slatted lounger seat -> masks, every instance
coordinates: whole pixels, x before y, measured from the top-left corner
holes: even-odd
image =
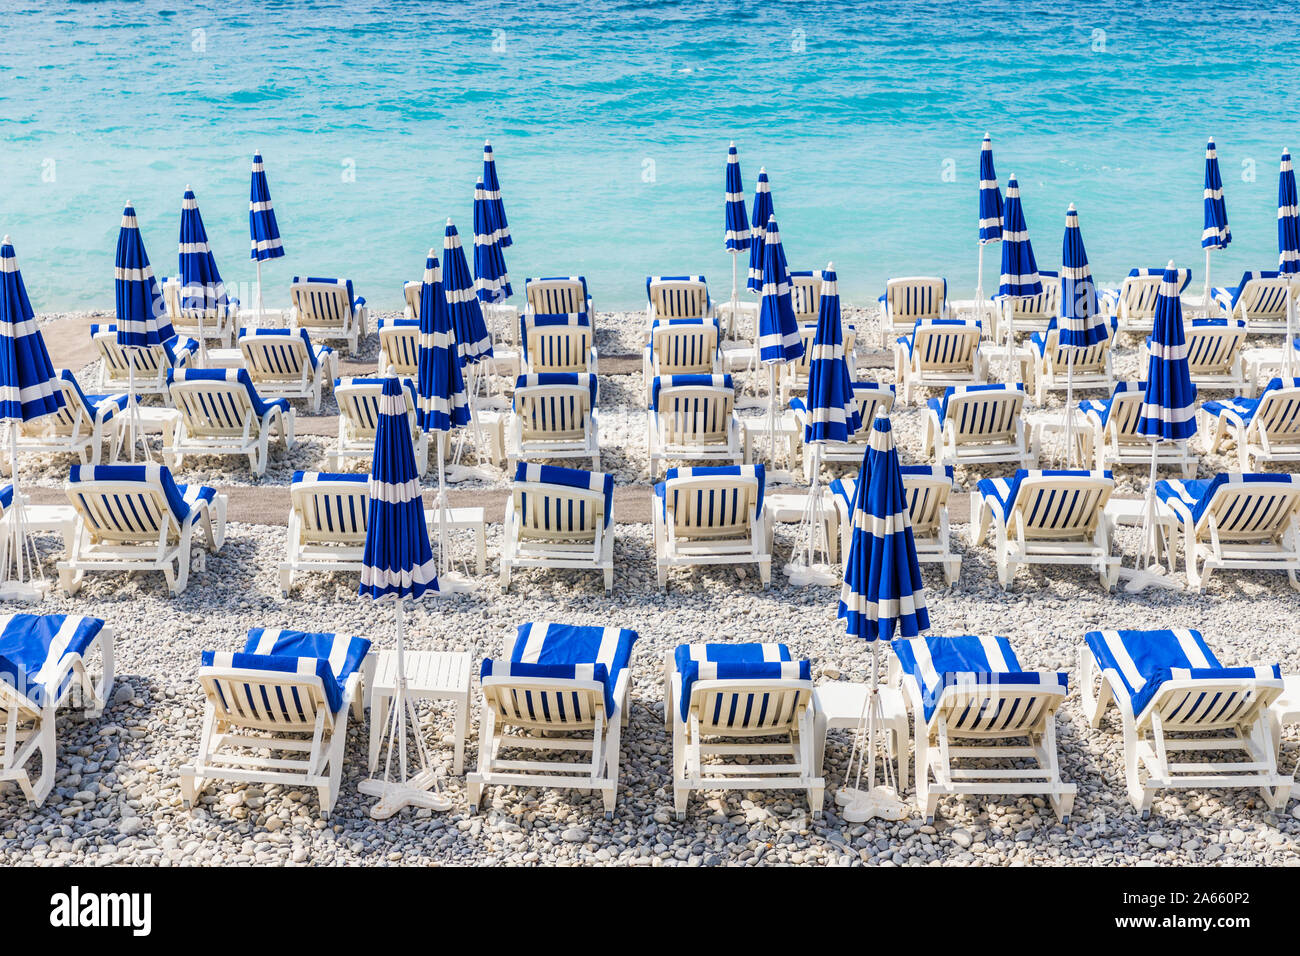
[[[1149,468],[1153,447],[1149,437],[1136,431],[1145,395],[1145,382],[1117,382],[1110,399],[1085,400],[1077,404],[1094,431],[1093,446],[1095,450],[1097,471],[1119,466],[1132,466]],[[1157,443],[1154,447],[1158,468],[1178,467],[1185,479],[1195,475],[1197,460],[1186,441]]]
[[[543,373],[518,377],[515,383],[512,415],[507,436],[507,457],[510,470],[523,458],[546,459],[590,458],[593,471],[600,468],[597,376],[589,373]]]
[[[200,528],[206,550],[216,553],[224,542],[227,499],[212,488],[200,485],[177,485],[166,466],[154,465],[73,466],[64,489],[78,517],[66,560],[58,563],[60,585],[69,595],[76,595],[88,570],[162,571],[172,595],[185,591],[191,569],[202,572],[204,565],[202,549],[192,558],[193,531]]]
[[[376,375],[383,375],[390,369],[401,378],[415,378],[418,374],[419,319],[380,319],[378,323],[379,353],[376,369]]]
[[[264,476],[267,468],[271,441],[274,436],[286,454],[293,447],[295,412],[286,399],[265,401],[258,393],[245,369],[219,369],[187,369],[167,372],[170,402],[179,412],[179,420],[162,455],[169,469],[181,469],[185,455],[247,456],[251,470],[258,477]]]
[[[334,383],[335,396],[339,409],[338,434],[334,449],[327,454],[329,468],[337,469],[344,459],[360,458],[368,467],[374,455],[374,443],[379,420],[384,378],[337,378]],[[422,477],[427,469],[429,457],[429,434],[418,427],[416,414],[417,400],[415,385],[411,379],[403,379],[402,384],[407,406],[407,416],[418,475]]]
[[[598,373],[598,358],[593,329],[589,315],[585,313],[561,314],[525,314],[520,319],[521,357],[521,374],[562,373]]]
[[[825,465],[847,464],[860,467],[864,457],[873,422],[877,414],[889,415],[893,407],[895,395],[895,386],[888,384],[878,384],[867,382],[852,382],[853,395],[857,402],[861,427],[844,442],[822,442],[822,460]],[[788,405],[794,414],[802,437],[806,432],[808,417],[805,401],[799,398],[792,398]],[[810,475],[812,466],[813,446],[803,443],[803,469],[805,475]]]
[[[70,703],[83,709],[86,719],[98,718],[105,708],[114,682],[113,634],[102,619],[66,615],[0,614],[0,721],[4,728],[0,743],[0,781],[15,781],[29,801],[40,806],[52,790],[56,774],[56,711]],[[27,765],[39,754],[41,774],[33,779]],[[96,650],[99,658],[97,674],[90,666]]]
[[[931,319],[949,318],[946,279],[938,277],[901,277],[887,280],[886,293],[878,298],[882,312],[884,334],[904,335],[912,332],[918,322]]]
[[[946,388],[943,399],[928,399],[924,447],[938,465],[963,465],[1006,462],[1028,467],[1035,463],[1028,441],[1023,415],[1025,396],[1023,386],[990,384]]]
[[[173,336],[160,345],[143,348],[124,348],[117,343],[116,324],[91,324],[90,334],[100,358],[98,388],[104,393],[130,390],[133,375],[136,396],[158,395],[165,397],[167,391],[166,374],[169,369],[187,368],[194,363],[199,351],[199,343],[194,340]],[[134,363],[133,374],[130,363]]]
[[[319,412],[322,393],[332,383],[336,357],[333,349],[325,346],[315,347],[305,329],[294,331],[279,329],[243,329],[237,339],[245,367],[260,395],[273,399],[306,400],[312,415]]]
[[[952,466],[900,466],[918,561],[942,564],[947,585],[951,586],[958,582],[962,558],[952,550],[949,524],[948,503],[954,484],[954,470]],[[852,476],[831,481],[830,490],[835,504],[841,557],[847,557],[852,535],[852,518],[858,480]]]
[[[1103,511],[1115,485],[1110,472],[1075,470],[1020,470],[1010,479],[981,479],[971,497],[972,544],[981,545],[991,528],[1000,585],[1008,589],[1020,564],[1063,564],[1088,566],[1095,570],[1104,589],[1110,590],[1118,579],[1120,560],[1110,554],[1110,528]]]
[[[612,592],[614,531],[613,516],[613,475],[521,462],[517,465],[510,496],[506,504],[500,565],[501,589],[508,590],[513,569],[523,567],[575,568],[602,571],[606,593]]]
[[[1062,781],[1055,730],[1056,714],[1068,692],[1066,673],[1023,670],[1010,643],[1003,637],[921,637],[891,642],[890,683],[900,684],[914,723],[916,803],[928,822],[932,821],[940,798],[957,795],[1043,796],[1063,823],[1068,821],[1078,787]],[[974,766],[955,766],[957,760],[979,762]]]
[[[1231,389],[1236,395],[1253,396],[1255,384],[1249,377],[1243,349],[1247,336],[1247,327],[1245,321],[1233,319],[1210,318],[1192,320],[1187,333],[1187,349],[1190,375],[1193,383],[1202,388]]]
[[[691,375],[656,377],[651,383],[648,422],[648,443],[651,481],[657,477],[659,463],[665,461],[720,461],[737,465],[743,462],[740,419],[735,412],[735,392],[731,375]]]
[[[1089,631],[1078,653],[1082,704],[1091,726],[1098,728],[1109,704],[1114,702],[1123,726],[1126,786],[1131,803],[1147,817],[1155,792],[1166,789],[1258,787],[1269,808],[1284,809],[1295,779],[1279,771],[1267,710],[1284,690],[1278,666],[1223,667],[1197,630],[1149,630]],[[1171,763],[1171,751],[1209,757]],[[1223,760],[1218,755],[1243,752],[1245,760]]]
[[[1218,453],[1228,441],[1235,445],[1241,472],[1249,471],[1253,463],[1300,462],[1300,378],[1287,379],[1273,378],[1258,397],[1206,402],[1200,409],[1201,424],[1200,431],[1207,438],[1210,453]]]
[[[1120,332],[1146,336],[1152,334],[1157,300],[1165,272],[1163,268],[1133,268],[1118,289],[1103,290],[1099,291],[1099,305],[1107,316],[1117,325]],[[1178,293],[1182,293],[1188,286],[1192,277],[1191,270],[1180,268],[1177,272]]]
[[[897,338],[894,346],[896,381],[902,384],[904,401],[910,403],[918,389],[981,384],[986,382],[988,371],[987,358],[980,344],[982,329],[980,323],[953,319],[928,319],[917,322],[910,336]]]
[[[673,729],[673,805],[678,819],[685,819],[690,792],[700,790],[746,790],[789,789],[805,791],[813,816],[822,814],[825,782],[814,762],[813,687],[809,660],[792,661],[785,644],[681,644],[666,658],[665,714]]]
[[[362,718],[365,687],[374,669],[370,640],[334,634],[252,628],[241,653],[203,651],[197,677],[206,698],[197,760],[179,770],[182,795],[187,806],[193,806],[210,781],[217,779],[240,783],[255,783],[316,788],[322,817],[328,817],[338,796],[344,758],[349,707],[357,719]]]
[[[621,731],[627,723],[632,652],[638,633],[627,629],[527,622],[519,627],[516,637],[507,641],[502,659],[485,658],[481,668],[480,739],[477,768],[465,777],[469,804],[478,809],[486,786],[570,788],[600,792],[606,817],[612,817],[616,802],[621,756]],[[534,751],[539,758],[549,753],[573,754],[576,759],[505,759],[503,750]]]
[[[1054,318],[1046,332],[1031,335],[1031,375],[1036,403],[1045,405],[1048,391],[1066,391],[1068,387],[1075,390],[1104,389],[1109,393],[1114,385],[1111,356],[1114,333],[1099,342],[1087,347],[1076,348],[1064,347],[1059,344],[1059,331]]]
[[[48,453],[77,455],[82,464],[99,465],[104,441],[116,444],[119,424],[125,419],[122,415],[128,404],[128,397],[125,392],[101,395],[84,393],[70,369],[61,369],[53,383],[63,396],[63,404],[55,413],[18,425],[17,444],[19,453]],[[12,464],[6,455],[0,469],[3,474],[12,474]]]
[[[1156,482],[1157,499],[1177,518],[1183,533],[1185,569],[1192,589],[1203,588],[1216,569],[1257,569],[1286,571],[1292,588],[1300,588],[1300,475],[1257,473],[1222,473],[1209,480],[1186,481],[1174,480]]]
[[[1275,271],[1246,271],[1237,285],[1232,287],[1217,287],[1212,290],[1212,299],[1219,316],[1244,321],[1250,334],[1284,334],[1286,330],[1287,300],[1288,293],[1300,298],[1300,285],[1290,286],[1286,277]]]
[[[657,578],[660,589],[666,589],[669,567],[714,564],[757,564],[763,588],[770,587],[773,525],[763,506],[765,471],[763,465],[749,465],[668,469],[664,482],[654,485],[652,502]]]
[[[352,352],[356,351],[359,338],[365,335],[369,312],[364,298],[355,295],[352,280],[341,278],[295,277],[290,288],[291,307],[290,324],[291,329],[307,331],[319,341],[341,341]]]

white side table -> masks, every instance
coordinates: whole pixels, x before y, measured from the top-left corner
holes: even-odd
[[[412,700],[442,700],[451,702],[454,709],[454,774],[463,773],[464,746],[468,731],[471,660],[469,653],[453,652],[406,651],[404,655],[407,678],[406,689]],[[370,697],[371,706],[369,752],[369,771],[373,774],[377,767],[391,703],[396,693],[397,657],[395,650],[385,650],[380,653]]]
[[[1269,721],[1273,737],[1274,748],[1279,750],[1281,743],[1281,733],[1284,726],[1300,722],[1300,676],[1291,675],[1283,677],[1284,687],[1282,695],[1276,699],[1269,709]]]
[[[830,729],[839,728],[857,729],[862,718],[869,689],[867,684],[836,681],[817,685],[814,691],[814,764],[819,770],[823,766],[826,734]],[[898,768],[898,787],[900,794],[907,787],[909,766],[908,748],[908,717],[901,690],[897,688],[879,686],[877,691],[883,714],[883,731],[888,734],[890,753],[896,756]]]
[[[473,531],[475,538],[476,573],[480,576],[486,574],[486,561],[487,555],[485,533],[485,508],[463,507],[461,508],[448,508],[448,531],[463,530]],[[425,518],[431,539],[436,540],[439,532],[440,509],[425,509]]]
[[[1104,515],[1113,526],[1134,527],[1142,528],[1145,518],[1145,498],[1127,498],[1123,499],[1111,498],[1104,507]],[[1154,519],[1161,536],[1166,554],[1165,558],[1172,573],[1175,567],[1177,540],[1179,521],[1174,512],[1157,499],[1154,511]]]
[[[1064,451],[1066,424],[1065,411],[1053,409],[1034,412],[1023,416],[1029,429],[1031,451],[1042,468],[1043,447],[1049,436],[1060,436],[1060,442]],[[1077,460],[1076,467],[1089,469],[1093,468],[1094,454],[1093,442],[1094,433],[1086,415],[1077,408],[1070,410],[1073,418],[1075,445]]]
[[[777,413],[775,424],[775,438],[778,448],[783,445],[785,449],[784,462],[792,471],[796,463],[798,444],[803,430],[792,412],[786,411]],[[744,460],[751,463],[755,460],[753,456],[753,444],[756,436],[761,443],[766,443],[768,432],[768,416],[764,415],[741,420]]]
[[[26,530],[30,533],[59,533],[63,539],[65,557],[75,533],[76,517],[75,509],[70,505],[35,505],[25,504],[23,510],[23,519]]]
[[[237,348],[227,349],[207,349],[207,368],[239,369],[243,367],[243,352]]]

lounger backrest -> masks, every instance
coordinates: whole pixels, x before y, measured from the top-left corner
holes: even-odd
[[[664,279],[649,282],[648,293],[652,319],[707,318],[712,312],[706,283],[696,280],[668,280]]]
[[[664,503],[674,535],[677,539],[726,538],[747,537],[752,533],[759,496],[758,479],[750,477],[712,475],[674,478],[666,481]]]
[[[1114,480],[1098,476],[1027,476],[1022,481],[1007,523],[1008,533],[1019,527],[1022,519],[1026,537],[1036,539],[1073,539],[1093,536],[1114,487]]]
[[[376,433],[380,415],[379,409],[383,390],[383,380],[371,379],[367,380],[339,379],[336,383],[335,392],[340,414],[346,421],[352,437],[373,439]],[[413,430],[415,426],[415,411],[409,390],[403,386],[402,393],[406,397],[407,417]]]
[[[400,377],[415,377],[418,371],[419,326],[415,325],[386,323],[378,330],[380,356],[377,365],[378,370],[382,373],[391,367]]]
[[[1189,367],[1192,375],[1227,372],[1236,358],[1238,349],[1246,339],[1247,331],[1245,324],[1213,325],[1204,326],[1193,323],[1188,330],[1187,344]]]
[[[517,387],[514,393],[514,407],[521,425],[523,440],[581,440],[588,431],[591,414],[591,390],[587,384],[555,384]]]
[[[1163,281],[1163,271],[1150,270],[1147,274],[1126,277],[1121,287],[1117,307],[1117,316],[1128,321],[1154,321],[1156,303]]]
[[[799,329],[799,335],[802,347],[802,352],[789,366],[795,382],[806,386],[809,375],[809,368],[811,359],[812,345],[816,335],[817,329],[816,325],[800,324]]]
[[[287,332],[283,335],[251,335],[240,337],[238,344],[243,356],[244,366],[254,382],[274,382],[278,383],[304,381],[310,377],[311,364],[307,351],[307,344],[299,333]]]
[[[1143,714],[1144,722],[1156,715],[1160,717],[1163,730],[1167,732],[1199,732],[1233,729],[1254,724],[1262,710],[1270,705],[1282,692],[1281,682],[1246,678],[1171,680],[1162,685],[1155,698]]]
[[[557,372],[588,372],[589,355],[593,340],[593,332],[590,325],[539,325],[526,324],[526,347],[528,366],[534,373]]]
[[[178,540],[180,529],[175,517],[169,508],[164,491],[160,486],[139,482],[99,480],[82,480],[71,485],[66,492],[70,502],[84,522],[85,528],[94,541],[124,544],[144,544]]]
[[[1029,686],[972,679],[968,681],[961,680],[944,688],[934,716],[944,720],[948,734],[955,737],[970,736],[1006,737],[1040,732],[1045,722],[1064,699],[1066,691],[1058,686]]]
[[[349,297],[347,283],[330,281],[309,280],[294,282],[290,289],[291,302],[297,313],[297,325],[314,328],[338,330],[345,328],[352,317],[352,303]]]
[[[912,350],[913,361],[918,363],[921,368],[932,370],[968,370],[974,367],[975,358],[981,339],[981,328],[977,323],[956,325],[921,325],[915,328]]]
[[[1285,320],[1287,309],[1287,298],[1290,287],[1286,276],[1278,276],[1271,278],[1255,278],[1249,281],[1239,295],[1235,307],[1234,316],[1249,321],[1270,321]]]
[[[669,444],[698,444],[727,443],[735,397],[734,389],[711,386],[667,386],[660,389],[656,414],[665,442]]]
[[[1260,399],[1260,403],[1251,422],[1252,430],[1257,430],[1272,443],[1285,444],[1300,440],[1300,388],[1269,388]]]
[[[903,477],[904,492],[907,497],[909,520],[915,536],[925,538],[934,537],[937,533],[952,490],[952,478],[947,476],[905,475]]]
[[[1040,273],[1043,290],[1038,296],[1019,297],[1011,299],[1009,303],[1013,323],[1038,322],[1048,322],[1059,314],[1061,287],[1059,278],[1053,274]]]
[[[99,351],[101,359],[110,371],[110,376],[115,379],[127,379],[130,373],[130,363],[134,362],[135,373],[152,379],[158,375],[159,371],[169,366],[169,361],[165,349],[160,345],[128,349],[118,345],[115,331],[100,331],[93,336],[93,341]]]
[[[1105,369],[1107,357],[1111,350],[1112,338],[1108,337],[1089,346],[1072,348],[1061,346],[1059,340],[1059,330],[1054,328],[1047,331],[1043,356],[1046,363],[1055,370],[1061,371],[1066,370],[1073,352],[1073,369],[1075,373],[1096,373]]]
[[[1112,429],[1117,443],[1149,445],[1149,437],[1136,431],[1145,398],[1145,390],[1131,388],[1125,391],[1116,391],[1113,396],[1110,413],[1107,422],[1107,430]]]
[[[894,327],[911,326],[918,320],[930,318],[942,318],[946,316],[946,281],[937,277],[902,277],[888,280],[885,295],[885,306]]]
[[[167,278],[161,284],[161,291],[165,309],[165,313],[175,328],[176,320],[181,319],[182,284],[179,278]]]
[[[670,323],[657,325],[652,331],[651,348],[657,361],[657,374],[662,375],[709,373],[713,371],[718,345],[718,327],[714,322],[694,323]]]
[[[797,321],[804,324],[817,322],[819,313],[822,279],[819,273],[790,273],[789,284],[791,295],[791,302]]]
[[[1276,482],[1266,481],[1229,481],[1216,488],[1197,525],[1199,531],[1215,525],[1219,539],[1242,543],[1271,541],[1297,524],[1300,507],[1300,484],[1291,482],[1288,475],[1285,480]]]
[[[788,679],[736,679],[732,680],[698,680],[691,685],[690,712],[699,717],[699,734],[725,736],[782,734],[798,728],[800,712],[810,704],[813,682]]]
[[[957,444],[970,443],[1006,442],[1015,438],[1025,399],[1025,392],[1016,389],[960,392],[948,397],[945,424],[951,423]]]
[[[186,432],[195,437],[234,437],[248,434],[257,417],[247,390],[240,381],[196,380],[183,379],[169,383],[169,391],[173,404],[183,418]]]
[[[321,679],[318,675],[209,666],[199,668],[198,679],[207,700],[219,718],[241,728],[277,732],[313,732],[319,714],[324,718],[326,727],[330,726],[332,718]]]
[[[63,397],[63,403],[55,412],[23,425],[23,431],[36,430],[48,435],[67,436],[89,430],[93,427],[94,416],[84,402],[78,389],[63,377],[66,372],[60,369],[52,381],[55,388],[59,389]]]
[[[520,538],[547,541],[594,541],[605,522],[605,499],[602,491],[539,482],[517,481],[511,486],[514,509],[518,523]]]
[[[406,281],[403,286],[404,312],[406,318],[419,319],[422,306],[422,283],[417,281]]]
[[[849,441],[861,444],[867,444],[872,430],[871,425],[878,414],[888,415],[892,410],[895,398],[895,392],[886,386],[871,388],[854,387],[853,393],[858,403],[859,415],[862,426],[850,436]]]
[[[605,697],[603,684],[598,681],[513,676],[485,676],[480,680],[485,703],[493,712],[498,723],[520,727],[561,731],[591,729],[598,716],[605,717]]]
[[[369,508],[368,482],[318,480],[310,483],[296,483],[291,486],[291,505],[298,519],[300,538],[304,543],[327,543],[351,546],[365,546]]]
[[[585,288],[581,279],[576,277],[560,278],[531,279],[526,283],[525,290],[528,311],[537,314],[568,314],[588,311]]]

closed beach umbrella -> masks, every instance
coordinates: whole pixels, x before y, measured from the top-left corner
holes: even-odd
[[[470,421],[469,401],[462,376],[441,279],[441,269],[434,250],[430,248],[426,261],[421,293],[420,328],[417,362],[417,395],[419,424],[423,431],[435,433],[439,488],[439,559],[441,572],[448,572],[445,503],[445,451],[448,433],[466,425]]]
[[[751,231],[750,258],[747,286],[750,291],[761,293],[763,284],[764,254],[765,239],[768,221],[774,216],[773,206],[768,175],[764,166],[758,174],[752,212]]]
[[[1287,338],[1283,350],[1286,378],[1293,375],[1293,343],[1295,323],[1295,305],[1294,284],[1296,276],[1300,271],[1300,209],[1298,205],[1296,181],[1290,153],[1287,149],[1282,155],[1279,182],[1278,219],[1279,273],[1285,276],[1292,285],[1288,287],[1287,328]]]
[[[1063,242],[1058,333],[1060,346],[1067,347],[1067,398],[1065,407],[1067,464],[1074,464],[1074,405],[1072,399],[1072,378],[1075,349],[1088,347],[1103,341],[1110,333],[1098,308],[1096,292],[1079,226],[1077,209],[1072,203],[1067,210],[1065,232]]]
[[[371,811],[371,816],[382,820],[407,805],[447,810],[451,802],[431,791],[437,784],[418,725],[413,703],[406,694],[403,623],[404,602],[439,592],[436,568],[428,537],[403,387],[395,374],[385,377],[380,403],[369,487],[369,511],[359,593],[376,601],[391,601],[395,610],[397,667],[398,677],[392,708],[385,779],[362,782],[361,791],[381,798]],[[414,777],[408,778],[406,718],[410,716],[422,768]],[[389,779],[394,749],[399,757],[400,774],[396,782]]]
[[[444,291],[461,361],[466,365],[473,365],[492,355],[492,343],[482,313],[480,302],[474,291],[474,284],[457,230],[449,218],[445,230],[443,253],[443,272]]]
[[[0,568],[0,598],[31,597],[36,593],[29,577],[40,572],[35,552],[26,535],[17,454],[17,432],[21,425],[53,413],[64,405],[62,392],[55,385],[56,375],[26,290],[10,238],[6,235],[0,245],[0,421],[9,427],[13,501],[8,508],[10,541],[8,552],[13,562],[13,576],[8,559]]]
[[[183,197],[179,238],[178,264],[181,283],[181,308],[183,314],[197,316],[200,347],[206,355],[206,341],[203,331],[203,322],[206,312],[224,314],[230,307],[228,295],[211,250],[206,231],[193,189],[187,186]]]
[[[978,234],[979,260],[976,296],[976,317],[983,317],[985,306],[983,276],[984,246],[990,243],[1001,241],[1003,234],[1003,202],[995,171],[990,134],[986,132],[981,145],[979,169],[979,221]]]
[[[1044,289],[1038,271],[1021,202],[1019,186],[1014,173],[1008,181],[1004,218],[999,296],[1003,304],[1007,327],[1007,369],[1008,381],[1012,381],[1014,364],[1014,335],[1011,305],[1014,299],[1038,296]]]
[[[751,233],[746,212],[743,184],[737,150],[733,142],[729,147],[725,171],[724,202],[724,245],[726,250],[731,253],[733,261],[733,277],[731,301],[733,323],[737,306],[738,284],[738,255],[751,247]]]
[[[799,529],[800,535],[807,535],[796,547],[792,562],[786,569],[787,575],[795,584],[815,583],[832,585],[836,583],[834,572],[827,566],[824,573],[814,573],[817,539],[823,524],[817,520],[820,498],[819,489],[822,447],[827,442],[845,443],[862,426],[843,344],[840,307],[836,276],[831,263],[821,274],[822,283],[817,327],[811,348],[806,406],[807,412],[804,441],[813,448],[809,493],[804,518]],[[798,564],[801,550],[806,554],[806,563],[801,568]]]
[[[1211,302],[1211,286],[1210,275],[1211,251],[1226,249],[1231,241],[1222,181],[1215,142],[1212,138],[1207,142],[1205,156],[1205,172],[1203,196],[1204,218],[1202,245],[1205,250],[1205,280],[1203,304],[1208,316]]]
[[[512,246],[512,240],[502,198],[500,185],[496,169],[494,155],[490,141],[485,141],[483,156],[483,180],[485,191],[485,197],[489,205],[490,221],[500,246],[504,248]]]
[[[253,155],[249,210],[249,220],[251,245],[250,258],[257,262],[257,321],[260,326],[263,307],[261,272],[261,262],[281,257],[285,255],[265,173],[262,155],[259,151]]]
[[[845,620],[847,634],[872,644],[871,680],[865,716],[867,727],[867,758],[871,762],[868,790],[848,796],[845,817],[857,823],[876,815],[897,819],[903,811],[896,795],[875,789],[875,731],[882,718],[877,691],[878,643],[898,637],[914,637],[930,626],[906,496],[890,421],[885,415],[875,417],[854,497],[850,546],[847,554],[838,615]]]
[[[122,348],[135,350],[155,347],[172,338],[175,333],[166,317],[162,297],[144,245],[133,205],[128,201],[123,213],[116,250],[115,267],[116,339]],[[134,462],[138,422],[138,410],[134,388],[134,371],[136,363],[134,357],[128,365],[128,421],[131,445],[130,458]],[[144,448],[146,460],[150,457],[146,443]]]
[[[777,393],[777,366],[795,360],[803,354],[803,347],[792,303],[787,266],[776,221],[774,217],[767,219],[763,242],[764,249],[760,307],[758,321],[758,360],[769,367],[769,438],[771,443],[772,463],[775,467],[775,424]]]
[[[492,223],[490,206],[482,178],[476,183],[473,220],[474,230],[474,270],[476,295],[481,302],[488,303],[501,302],[513,295],[507,272],[499,236]]]

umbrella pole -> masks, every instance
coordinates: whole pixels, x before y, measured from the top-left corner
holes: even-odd
[[[1207,247],[1205,251],[1205,260],[1204,275],[1205,279],[1202,304],[1206,318],[1210,317],[1211,295],[1211,282],[1210,277],[1211,255],[1211,248]]]
[[[10,577],[10,564],[7,558],[0,570],[0,600],[40,598],[43,593],[43,585],[36,585],[36,577],[44,578],[35,547],[27,538],[24,504],[19,483],[17,432],[19,426],[18,422],[9,422],[9,429],[12,481],[12,499],[10,529],[13,569],[13,578]]]
[[[263,301],[262,292],[262,277],[261,273],[262,259],[256,260],[257,288],[256,301],[257,305],[255,318],[256,328],[261,328],[262,324]]]
[[[769,398],[768,433],[770,452],[770,460],[772,468],[775,472],[776,466],[776,426],[777,384],[778,375],[775,361],[769,364]]]
[[[1065,460],[1067,469],[1075,464],[1075,453],[1074,408],[1072,398],[1072,375],[1076,348],[1071,347],[1067,354],[1067,395],[1064,416],[1064,432],[1066,444]]]
[[[1293,284],[1294,274],[1289,274],[1287,281],[1287,327],[1286,336],[1283,346],[1283,377],[1288,379],[1293,376],[1294,366],[1293,358],[1294,354],[1294,317],[1296,305]]]
[[[1017,377],[1014,371],[1015,357],[1015,345],[1013,323],[1014,306],[1011,307],[1009,298],[1003,298],[1001,306],[1006,327],[1007,346],[1006,351],[1006,380],[1008,384],[1014,383]]]
[[[738,303],[738,255],[737,250],[732,249],[731,256],[733,261],[732,266],[732,281],[730,307],[730,321],[732,334],[735,335]]]
[[[445,467],[445,452],[444,443],[448,432],[439,431],[437,437],[438,500],[440,574],[445,575],[450,569],[450,563],[448,557],[447,526],[449,519],[448,511],[446,506]]]
[[[984,289],[983,284],[984,252],[984,243],[979,241],[978,248],[978,260],[977,283],[975,294],[975,317],[977,321],[982,320],[983,316]]]

